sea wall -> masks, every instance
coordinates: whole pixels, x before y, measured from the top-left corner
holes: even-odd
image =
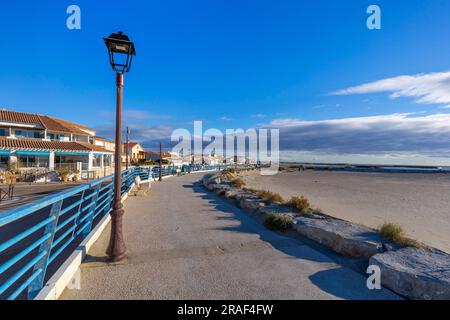
[[[265,216],[272,214],[289,217],[292,221],[292,229],[300,235],[326,247],[343,256],[354,258],[366,259],[370,265],[378,266],[381,271],[381,282],[383,286],[409,299],[450,299],[450,255],[436,249],[427,247],[419,248],[401,247],[382,238],[378,231],[351,222],[338,219],[319,213],[303,214],[281,203],[271,203],[262,198],[253,190],[236,187],[231,174],[207,174],[202,181],[204,186],[209,190],[231,201],[245,212]]]

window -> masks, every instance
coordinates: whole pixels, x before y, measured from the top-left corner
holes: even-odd
[[[47,133],[47,139],[54,140],[55,139],[55,135],[51,133]]]
[[[7,156],[1,155],[0,158],[0,168],[4,168],[2,169],[8,168],[9,160],[9,156]]]
[[[25,138],[40,138],[41,136],[40,132],[36,131],[19,130],[15,130],[15,135],[16,137]]]
[[[35,155],[26,156],[28,155],[18,156],[19,165],[20,167],[25,168],[41,168],[48,167],[49,162],[49,158],[45,156],[33,156]]]
[[[102,160],[102,156],[100,155],[94,155],[93,160],[93,167],[101,167]]]
[[[112,155],[104,155],[104,166],[107,167],[111,167],[112,165]]]
[[[7,136],[7,132],[6,134],[7,130],[4,128],[0,128],[0,136]]]

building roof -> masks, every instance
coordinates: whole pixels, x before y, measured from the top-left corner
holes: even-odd
[[[113,140],[108,139],[101,137],[96,136],[95,135],[94,140],[107,142],[111,143],[115,143],[115,141]]]
[[[35,139],[9,139],[5,137],[0,137],[0,149],[15,150],[29,150],[62,151],[81,151],[88,152],[90,151],[106,153],[111,153],[111,151],[105,149],[99,146],[96,146],[88,143],[76,142],[50,141],[41,140]]]
[[[60,132],[77,134],[84,135],[89,135],[84,130],[92,131],[95,132],[95,130],[86,126],[65,120],[60,119],[44,115],[12,111],[8,110],[0,110],[0,121],[6,122],[10,122],[22,124],[40,125],[47,130]]]
[[[86,148],[92,150],[90,151],[101,152],[105,152],[112,153],[112,151],[110,150],[108,150],[100,146],[91,144],[92,143],[80,142],[75,142],[75,143],[80,145]]]
[[[127,143],[123,143],[124,146],[128,146],[127,145],[132,148],[140,144],[138,143],[132,142],[128,142],[128,145]]]
[[[38,115],[36,114],[25,113],[6,110],[0,110],[0,121],[11,122],[13,122],[25,124],[42,125],[42,124]]]

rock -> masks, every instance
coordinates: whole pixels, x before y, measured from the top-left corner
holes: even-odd
[[[221,182],[221,175],[215,174],[208,174],[204,176],[202,180],[203,180],[203,184],[220,184]]]
[[[226,192],[231,189],[231,187],[227,185],[219,184],[217,185],[215,185],[214,190],[216,194],[221,195],[225,195]]]
[[[252,194],[246,193],[240,197],[239,204],[240,207],[245,210],[251,212],[253,212],[259,209],[265,205],[261,198],[257,196]]]
[[[219,184],[221,183],[221,179],[220,175],[206,175],[203,179],[203,184],[206,186],[210,184]]]
[[[329,218],[323,219],[324,218],[317,219],[309,217],[299,217],[294,220],[294,229],[300,234],[305,237],[315,241],[325,246],[342,255],[353,257],[360,257],[369,258],[378,253],[382,252],[382,242],[378,233],[362,226],[341,220]]]
[[[150,181],[142,183],[142,181],[139,185],[135,185],[133,189],[130,193],[136,197],[142,196],[146,196],[149,192],[152,186],[150,182]]]
[[[217,184],[206,184],[205,186],[208,190],[213,191],[218,187],[216,186],[220,186]]]
[[[135,177],[135,181],[134,181],[136,186],[138,186],[139,187],[141,183],[141,179],[139,175]]]
[[[249,195],[249,193],[244,191],[245,190],[239,189],[237,190],[240,190],[236,193],[235,198],[236,201],[240,202],[241,199],[245,196]]]
[[[225,197],[226,197],[230,199],[236,199],[238,196],[239,195],[243,194],[243,191],[241,189],[230,187],[230,189],[229,190],[225,192]]]
[[[434,249],[427,250],[411,248],[404,248],[396,251],[391,251],[373,256],[370,260],[370,265],[377,265],[381,271],[381,281],[382,285],[405,297],[412,299],[441,300],[450,300],[450,255]]]
[[[276,203],[272,203],[272,204],[261,207],[258,211],[258,213],[265,215],[266,214],[272,214],[270,213],[281,215],[287,215],[293,218],[298,214],[295,212],[290,208]]]

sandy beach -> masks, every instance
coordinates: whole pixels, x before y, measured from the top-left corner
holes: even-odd
[[[242,173],[248,187],[276,192],[288,200],[291,196],[302,195],[307,197],[313,206],[321,209],[326,214],[375,228],[386,222],[392,222],[399,223],[410,237],[450,253],[450,174],[402,174],[380,173],[331,172],[309,171],[301,172],[296,171],[290,172],[284,171],[274,176],[262,176],[256,172]]]

